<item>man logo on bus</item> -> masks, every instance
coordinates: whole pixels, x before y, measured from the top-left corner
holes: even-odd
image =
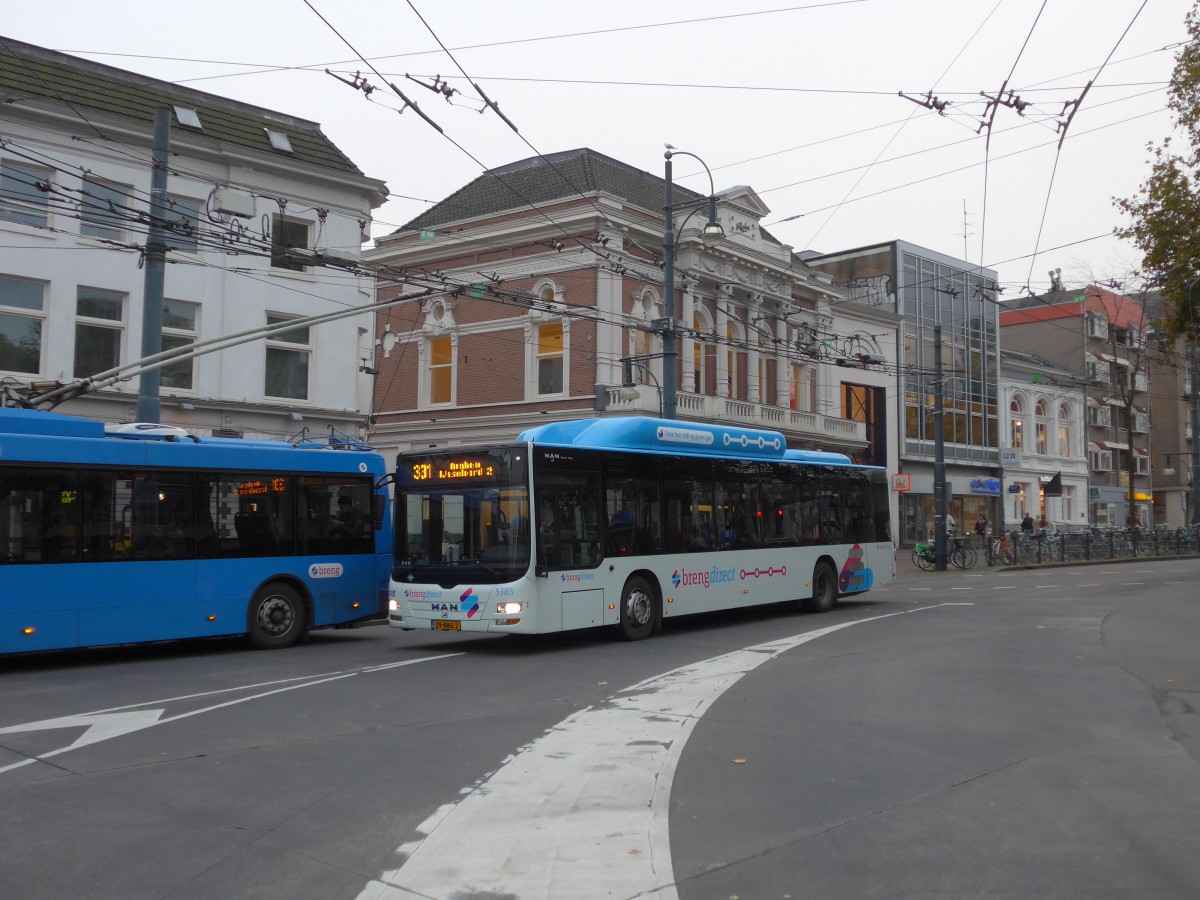
[[[468,588],[460,597],[461,606],[462,610],[466,612],[467,618],[472,618],[479,609],[478,597],[473,596],[473,588]]]

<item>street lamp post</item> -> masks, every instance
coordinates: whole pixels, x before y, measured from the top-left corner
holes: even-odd
[[[675,419],[677,414],[676,346],[674,282],[675,242],[673,215],[675,205],[673,199],[672,158],[679,155],[688,156],[700,162],[708,174],[710,182],[710,193],[707,199],[709,219],[703,230],[703,240],[707,243],[724,238],[724,231],[716,220],[715,191],[711,171],[701,158],[691,152],[668,149],[665,154],[664,257],[664,307],[666,326],[662,332],[664,368],[662,382],[662,405],[664,418]]]

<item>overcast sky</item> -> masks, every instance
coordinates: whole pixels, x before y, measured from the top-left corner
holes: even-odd
[[[661,177],[665,142],[703,157],[719,189],[749,184],[772,210],[763,223],[793,248],[829,252],[898,238],[999,270],[1005,298],[1047,289],[1049,269],[1061,268],[1066,284],[1127,277],[1141,260],[1133,246],[1105,236],[1122,223],[1111,198],[1133,195],[1148,171],[1146,144],[1170,134],[1165,94],[1191,0],[837,0],[799,4],[780,0],[568,3],[539,0],[360,0],[354,4],[329,0],[211,0],[172,8],[158,0],[8,4],[0,28],[4,35],[319,122],[366,174],[386,181],[393,197],[376,213],[375,236],[398,227],[488,169],[524,158],[586,146]],[[707,193],[708,177],[686,157],[674,164],[677,182]],[[989,139],[983,116],[1003,84],[1028,108],[997,107]],[[402,104],[386,83],[392,82],[444,130],[443,136]],[[324,73],[326,67],[350,80],[359,72],[376,90],[368,96]],[[448,101],[408,77],[430,84],[439,75],[458,91]],[[520,131],[483,106],[464,71]],[[926,95],[949,104],[943,116],[899,95],[927,102]],[[1075,113],[1059,148],[1060,128],[1073,108]]]

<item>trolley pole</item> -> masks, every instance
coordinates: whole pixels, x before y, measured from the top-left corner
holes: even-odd
[[[935,570],[945,572],[947,567],[946,503],[946,480],[944,450],[944,411],[943,388],[942,347],[942,332],[940,324],[934,327],[934,350],[935,354],[934,369],[934,448],[935,452],[934,471],[935,541]]]
[[[163,223],[167,214],[166,200],[171,109],[167,107],[158,107],[155,112],[152,175],[150,203],[150,221],[145,251],[145,259],[141,351],[142,359],[162,352],[162,332],[166,250]],[[136,407],[137,421],[142,422],[161,422],[160,384],[160,369],[156,369],[139,375],[139,388]]]

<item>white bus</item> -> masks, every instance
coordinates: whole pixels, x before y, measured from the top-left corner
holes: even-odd
[[[832,609],[840,596],[886,584],[896,575],[885,470],[857,465],[841,454],[786,449],[783,435],[770,431],[640,417],[623,417],[554,423],[524,431],[514,443],[403,452],[397,459],[396,545],[389,601],[389,624],[407,630],[533,634],[614,625],[630,640],[644,639],[671,617],[789,600],[812,612]]]

